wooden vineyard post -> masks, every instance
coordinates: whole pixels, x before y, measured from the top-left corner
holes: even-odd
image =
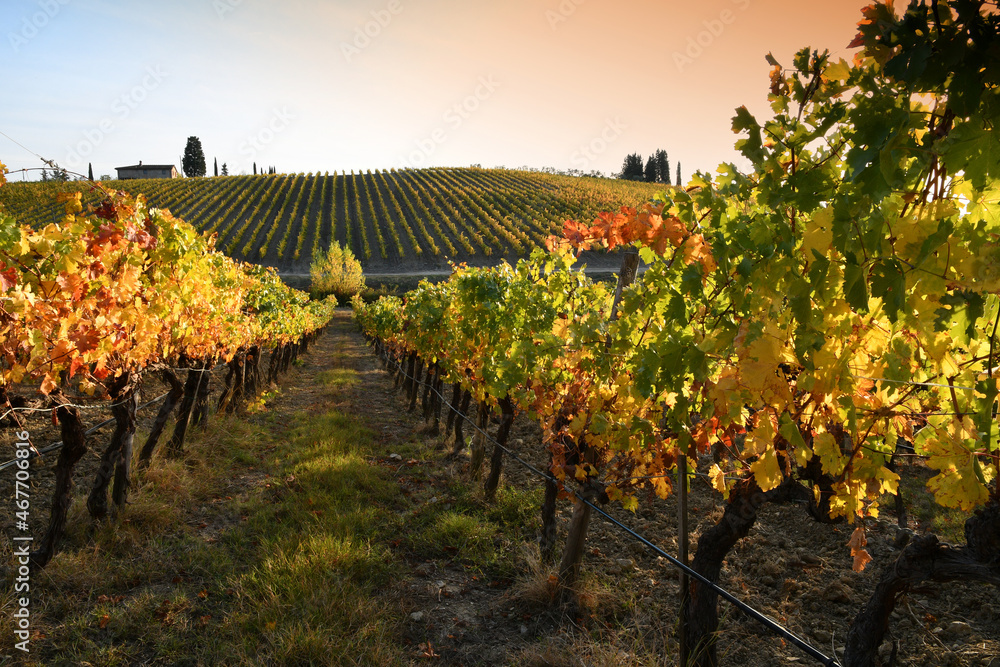
[[[139,469],[147,467],[152,457],[153,452],[166,425],[168,419],[174,408],[183,395],[183,385],[169,368],[161,371],[161,376],[165,382],[169,384],[170,390],[156,417],[147,439],[140,453],[138,464]]]

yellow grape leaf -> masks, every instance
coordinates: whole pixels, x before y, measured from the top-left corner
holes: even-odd
[[[746,435],[743,452],[745,456],[758,456],[769,449],[773,448],[773,444],[775,437],[775,432],[774,417],[770,411],[763,410],[756,413],[754,417],[754,430]]]
[[[811,261],[813,257],[812,250],[816,250],[821,255],[827,255],[832,244],[833,236],[832,222],[833,218],[833,210],[829,208],[822,208],[815,212],[812,217],[806,222],[802,245],[802,250],[807,260]]]
[[[783,414],[779,431],[792,449],[795,462],[798,467],[805,467],[811,457],[811,452],[804,440],[797,424],[793,423],[787,414]]]
[[[28,254],[31,250],[31,247],[29,234],[30,233],[21,228],[21,235],[19,243],[19,249],[21,254],[24,255]]]
[[[851,550],[851,555],[854,560],[852,568],[856,572],[861,572],[872,559],[870,555],[865,548],[867,542],[864,529],[859,525],[853,532],[847,544]]]
[[[718,464],[713,464],[710,469],[708,474],[713,488],[720,493],[725,493],[726,490],[725,477],[724,473]]]
[[[821,460],[823,471],[832,476],[837,476],[842,472],[844,465],[844,457],[833,435],[828,432],[824,432],[816,435],[813,442],[813,451]]]
[[[939,474],[928,481],[927,487],[935,496],[935,500],[943,507],[958,508],[964,511],[970,511],[981,504],[985,503],[988,498],[988,491],[981,478],[982,473],[978,458],[973,454],[968,454],[964,465],[957,467],[954,461],[932,456],[927,463],[940,470]],[[979,475],[976,468],[980,467]]]
[[[782,478],[779,462],[775,451],[769,448],[750,467],[751,472],[753,472],[756,481],[761,490],[766,492],[775,488],[780,485]]]
[[[834,63],[827,67],[823,74],[826,79],[834,81],[844,81],[848,79],[850,75],[850,67],[842,57],[838,62]]]

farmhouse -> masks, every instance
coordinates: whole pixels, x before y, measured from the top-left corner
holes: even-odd
[[[159,178],[179,178],[181,175],[174,165],[145,165],[140,161],[137,165],[121,167],[116,168],[119,180],[134,179]]]

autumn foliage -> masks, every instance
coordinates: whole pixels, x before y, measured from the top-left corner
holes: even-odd
[[[62,382],[73,381],[83,392],[105,394],[109,379],[162,364],[176,364],[179,358],[228,361],[238,350],[261,344],[266,347],[294,340],[326,323],[334,303],[308,304],[308,298],[284,287],[274,272],[236,263],[213,249],[213,241],[163,210],[148,208],[143,198],[108,191],[100,204],[85,212],[79,191],[58,196],[66,211],[62,220],[37,229],[20,225],[0,212],[0,352],[3,362],[0,386],[7,390],[19,384],[38,382],[42,393],[49,394]]]

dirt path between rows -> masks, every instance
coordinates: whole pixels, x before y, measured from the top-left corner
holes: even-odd
[[[449,664],[607,665],[676,664],[675,628],[679,590],[677,571],[663,559],[606,522],[593,519],[584,565],[586,574],[581,604],[571,609],[545,605],[537,593],[548,572],[533,559],[531,539],[522,541],[509,555],[521,575],[508,581],[486,581],[445,558],[409,563],[411,575],[401,588],[412,617],[404,641],[415,647],[416,657],[431,643],[436,660]],[[847,541],[853,527],[816,523],[799,506],[764,506],[754,529],[729,555],[719,583],[828,654],[841,654],[849,623],[864,604],[883,570],[897,556],[895,517],[888,515],[868,530],[869,550],[876,560],[862,573],[853,573]],[[398,470],[398,480],[417,502],[449,502],[443,483],[427,487],[426,479],[466,479],[467,458],[448,460],[417,414],[405,412],[406,404],[352,325],[349,313],[340,312],[329,332],[361,378],[344,406],[374,431],[385,452],[377,460]],[[892,639],[899,644],[897,665],[1000,665],[1000,595],[995,588],[948,583],[903,598],[892,618]],[[724,665],[763,666],[812,663],[810,658],[723,603],[720,607],[721,621],[720,655]],[[644,497],[635,515],[612,507],[612,513],[670,553],[677,553],[676,506],[673,496],[664,501]],[[702,480],[692,485],[690,517],[692,550],[699,535],[722,516],[722,499]],[[541,468],[546,464],[537,426],[520,417],[510,438],[526,458]],[[504,483],[537,490],[541,481],[522,467],[507,462]],[[409,466],[389,456],[406,443],[422,447],[423,456]],[[570,506],[560,502],[560,543],[565,538]],[[887,659],[892,645],[885,644],[882,657]]]

